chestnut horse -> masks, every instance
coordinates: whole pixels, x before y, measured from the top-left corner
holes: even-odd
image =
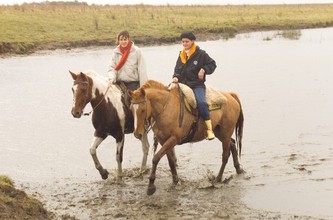
[[[112,85],[108,85],[108,80],[95,72],[91,71],[76,73],[69,71],[74,81],[72,89],[73,93],[73,106],[71,112],[74,118],[80,118],[82,115],[85,107],[89,102],[92,107],[92,123],[95,129],[94,139],[90,149],[90,153],[94,162],[96,168],[103,179],[107,179],[109,173],[100,163],[96,153],[97,148],[108,135],[112,136],[116,141],[116,159],[118,166],[117,179],[121,181],[122,175],[122,170],[123,150],[125,135],[133,132],[134,127],[133,123],[134,119],[131,111],[125,102],[121,89],[114,84]],[[146,166],[149,144],[147,137],[147,132],[144,132],[143,137],[141,140],[142,144],[143,156],[141,167],[141,171],[145,170]]]
[[[157,165],[162,157],[166,154],[171,171],[174,185],[178,183],[178,177],[174,157],[172,150],[175,145],[179,145],[185,142],[197,142],[206,139],[206,128],[203,120],[181,108],[186,108],[181,104],[182,100],[178,88],[168,89],[168,87],[159,82],[150,79],[148,82],[135,91],[130,93],[132,100],[131,108],[134,115],[134,134],[137,138],[142,139],[147,123],[151,123],[152,129],[158,141],[162,146],[158,152],[154,155],[152,163],[152,168],[149,179],[147,194],[152,195],[156,190],[155,182]],[[222,163],[219,172],[214,181],[221,182],[224,170],[232,151],[234,166],[238,174],[244,172],[239,161],[241,154],[241,147],[244,119],[240,101],[237,95],[234,93],[221,92],[227,99],[220,109],[210,112],[213,129],[215,135],[222,143],[223,152],[222,157]],[[238,150],[235,144],[235,141],[231,138],[235,131]],[[192,130],[193,131],[190,140],[188,137]]]

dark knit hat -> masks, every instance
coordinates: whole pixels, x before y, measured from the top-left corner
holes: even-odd
[[[193,41],[193,40],[197,40],[196,39],[195,35],[191,32],[185,32],[181,33],[180,37],[181,39],[185,38],[189,39]]]

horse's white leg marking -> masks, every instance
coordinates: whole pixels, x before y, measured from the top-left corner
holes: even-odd
[[[100,163],[97,156],[96,151],[96,150],[100,144],[101,144],[104,139],[99,137],[94,137],[94,139],[92,145],[90,149],[90,153],[93,159],[96,169],[99,170],[100,174],[101,174],[103,179],[104,179],[103,174],[105,175],[107,174],[105,174],[106,170],[104,170],[104,169]],[[105,180],[108,177],[106,176]]]
[[[148,153],[150,146],[149,144],[147,132],[145,131],[141,140],[143,155],[142,163],[141,167],[141,171],[145,171],[147,162]]]
[[[133,104],[134,114],[134,132],[137,128],[137,116],[136,112],[138,108],[138,104]]]
[[[125,136],[122,140],[122,141],[116,143],[117,150],[116,155],[116,159],[118,167],[117,176],[118,181],[122,179],[122,164],[123,150],[124,140]]]

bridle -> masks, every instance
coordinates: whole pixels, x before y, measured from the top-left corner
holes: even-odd
[[[161,114],[165,109],[169,101],[170,97],[170,93],[169,92],[168,96],[165,101],[161,111],[155,116],[150,118],[150,120],[147,116],[147,103],[148,101],[146,97],[144,99],[136,101],[137,102],[131,101],[131,104],[145,104],[146,106],[145,117],[144,122],[145,120],[144,128],[145,126],[145,131],[149,132],[153,127],[154,127],[155,123]],[[153,122],[151,124],[151,122],[153,118]]]
[[[101,98],[101,100],[96,104],[98,105],[95,105],[91,111],[87,113],[83,113],[84,116],[89,116],[102,102],[103,101],[106,94],[111,86],[109,85],[108,85],[106,90],[104,94],[103,93],[103,98]],[[79,84],[87,84],[89,88],[90,85],[88,80],[86,81],[80,80],[78,81],[74,81],[74,85]],[[88,90],[86,90],[85,98],[81,108],[84,109],[84,105],[85,105],[88,98]]]
[[[146,97],[143,99],[135,102],[131,101],[131,104],[136,104],[140,105],[141,104],[145,104],[145,109],[146,109],[145,113],[144,124],[144,128],[147,133],[151,130],[152,127],[150,122],[149,121],[147,114],[147,101]]]

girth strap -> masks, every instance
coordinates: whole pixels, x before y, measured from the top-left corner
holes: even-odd
[[[195,133],[196,133],[197,129],[197,125],[199,120],[199,116],[200,115],[196,114],[197,118],[197,120],[193,122],[190,129],[188,133],[181,141],[180,145],[186,143],[190,142],[193,138]],[[183,92],[179,86],[178,85],[178,89],[180,98],[180,105],[179,122],[179,127],[183,126],[182,125],[184,115],[185,103],[185,97],[183,93]]]
[[[193,138],[195,133],[197,130],[197,128],[198,120],[194,122],[193,122],[191,126],[191,128],[188,133],[187,136],[186,136],[182,139],[180,144],[179,145],[190,142]]]

